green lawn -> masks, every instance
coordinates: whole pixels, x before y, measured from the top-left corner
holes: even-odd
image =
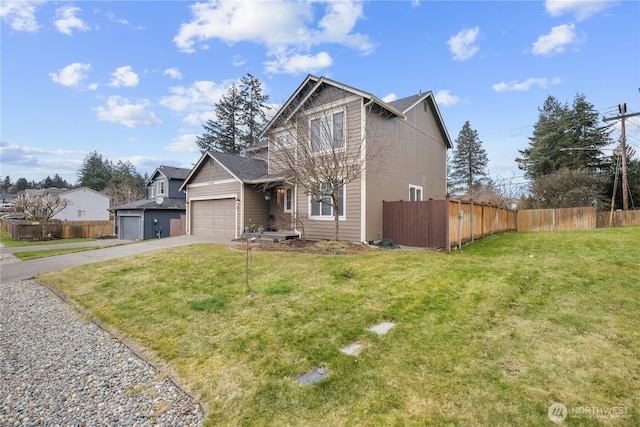
[[[35,241],[17,241],[13,240],[9,234],[2,230],[0,230],[0,242],[6,247],[38,246],[42,245],[46,245],[67,243],[84,242],[97,240],[90,238],[66,239],[51,240]]]
[[[640,226],[582,232],[514,233],[492,236],[451,254],[420,251],[387,250],[358,256],[335,256],[253,251],[251,272],[253,296],[247,295],[245,251],[212,245],[195,245],[41,275],[41,279],[60,288],[100,320],[136,342],[166,364],[188,388],[200,396],[208,414],[205,425],[297,425],[348,426],[393,425],[512,426],[553,425],[546,412],[555,401],[564,404],[569,412],[565,425],[640,425]],[[324,381],[310,385],[298,385],[296,377],[320,365],[331,371]],[[366,329],[382,321],[395,321],[397,326],[381,337]],[[357,341],[365,347],[357,357],[342,354],[339,349]],[[615,407],[625,408],[623,415],[588,414],[584,408],[602,408],[600,412]]]

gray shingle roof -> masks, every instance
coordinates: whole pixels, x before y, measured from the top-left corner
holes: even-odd
[[[162,204],[157,204],[155,199],[144,199],[135,201],[114,207],[108,210],[114,211],[119,210],[141,210],[150,209],[173,210],[185,210],[185,200],[177,198],[164,198]]]
[[[267,163],[263,160],[253,158],[245,157],[239,155],[222,153],[214,151],[208,151],[209,155],[216,159],[238,178],[243,181],[253,181],[261,178],[267,175],[268,168]]]
[[[187,178],[192,169],[185,168],[181,168],[163,165],[160,165],[157,169],[158,172],[160,172],[168,178],[171,179],[179,179],[183,180]]]
[[[422,98],[426,96],[429,93],[422,93],[414,95],[407,97],[403,98],[393,101],[387,103],[400,111],[404,113],[417,102]]]

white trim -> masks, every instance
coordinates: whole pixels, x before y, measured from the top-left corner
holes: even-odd
[[[361,104],[361,119],[360,123],[362,147],[361,152],[362,168],[360,176],[361,205],[360,212],[360,242],[366,242],[367,210],[366,206],[367,198],[366,192],[367,188],[366,182],[367,176],[366,172],[367,164],[366,160],[367,146],[368,141],[366,137],[367,115],[366,109],[369,103]]]
[[[292,213],[293,211],[293,193],[294,193],[292,188],[284,188],[283,207],[283,212],[286,213]],[[291,198],[291,206],[288,210],[287,208],[287,192],[290,192]]]
[[[329,110],[324,110],[319,113],[306,115],[309,130],[308,139],[310,152],[312,156],[322,155],[333,152],[342,152],[347,150],[347,137],[348,133],[347,124],[347,116],[346,105],[341,105],[343,106],[332,108]],[[330,121],[328,124],[331,141],[328,141],[330,145],[323,150],[323,146],[319,151],[314,151],[312,135],[313,130],[311,122],[315,120],[325,120]],[[342,113],[343,117],[342,134],[342,147],[334,147],[334,116],[339,113]]]
[[[308,200],[308,217],[310,220],[325,221],[331,221],[335,220],[333,212],[333,207],[331,206],[332,211],[331,215],[312,215],[312,208],[311,203],[312,199],[312,195],[308,194],[307,196]],[[346,195],[347,193],[345,184],[342,185],[343,193],[343,214],[338,217],[338,221],[347,221],[347,200]],[[320,209],[322,210],[323,203],[320,203]]]
[[[424,191],[422,186],[415,185],[411,184],[409,184],[409,201],[423,201],[424,199]],[[412,189],[421,191],[420,192],[420,195],[419,200],[412,200],[411,197],[411,191]]]
[[[204,182],[188,184],[186,187],[187,189],[194,188],[209,186],[217,185],[222,184],[235,183],[239,182],[235,179],[230,178],[226,179],[212,181]]]
[[[206,195],[208,196],[199,196],[193,197],[189,199],[190,203],[192,201],[215,200],[226,199],[234,198],[232,199],[238,199],[238,194],[236,193],[227,193],[229,194],[225,194],[213,196]]]

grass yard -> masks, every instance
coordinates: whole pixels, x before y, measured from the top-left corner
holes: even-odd
[[[97,239],[89,238],[67,239],[50,240],[36,241],[18,241],[12,240],[11,236],[6,232],[0,229],[0,242],[3,246],[8,247],[38,246],[47,245],[68,243],[83,242],[93,241]]]
[[[210,245],[195,245],[41,275],[42,280],[61,289],[93,315],[138,343],[167,365],[188,388],[199,396],[209,414],[204,425],[357,425],[552,426],[547,409],[557,401],[568,409],[567,426],[640,426],[640,226],[579,232],[511,233],[490,237],[454,253],[388,250],[359,255],[340,256],[252,251],[252,298],[248,295],[245,251]],[[319,366],[329,369],[329,375],[320,383],[300,386],[295,378]],[[366,329],[385,320],[398,325],[381,337]],[[343,354],[339,349],[357,341],[365,347],[356,357]]]

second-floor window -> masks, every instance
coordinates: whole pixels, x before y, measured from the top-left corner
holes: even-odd
[[[344,112],[340,111],[310,119],[310,128],[311,148],[312,152],[317,153],[331,151],[334,149],[339,149],[344,148],[345,144],[344,125]]]
[[[163,181],[157,181],[156,184],[156,194],[154,195],[165,195],[165,182]]]

